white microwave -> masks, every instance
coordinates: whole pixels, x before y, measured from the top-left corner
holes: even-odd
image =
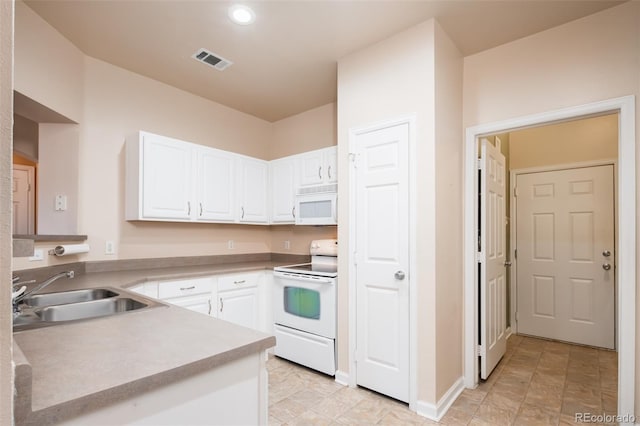
[[[305,187],[299,188],[296,196],[295,209],[295,221],[296,225],[337,225],[337,184],[331,185],[324,185]]]

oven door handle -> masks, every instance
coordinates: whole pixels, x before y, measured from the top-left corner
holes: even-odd
[[[333,283],[334,280],[330,278],[323,278],[309,277],[302,275],[296,275],[284,273],[276,273],[275,276],[276,277],[283,279],[295,280],[300,281],[316,283],[329,284]]]

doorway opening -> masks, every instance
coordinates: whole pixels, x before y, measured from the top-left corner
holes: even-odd
[[[618,414],[634,414],[635,372],[635,248],[636,235],[635,226],[635,101],[633,96],[629,96],[510,120],[482,125],[467,129],[465,151],[465,243],[465,385],[471,389],[478,384],[478,365],[476,354],[479,348],[478,329],[479,292],[477,286],[480,271],[477,265],[478,215],[474,213],[478,206],[477,142],[481,137],[590,117],[614,114],[618,121],[617,147],[615,179],[618,184],[618,208],[615,212],[620,237],[615,243],[618,289],[616,296],[617,302],[616,322],[618,337]],[[509,316],[510,326],[514,327],[515,317]],[[514,304],[513,291],[508,300]]]

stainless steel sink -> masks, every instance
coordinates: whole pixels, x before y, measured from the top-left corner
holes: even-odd
[[[130,298],[111,298],[113,299],[93,300],[95,301],[48,306],[36,311],[36,315],[44,321],[56,322],[99,317],[145,308],[150,305]]]
[[[96,288],[35,295],[24,299],[24,303],[20,305],[19,313],[13,318],[13,328],[14,332],[93,319],[142,311],[153,308],[167,305],[158,301],[120,288],[103,287]]]
[[[50,293],[37,294],[28,297],[23,300],[24,303],[32,307],[39,307],[55,305],[72,304],[110,298],[114,297],[120,294],[108,288],[90,288],[92,289],[87,289]]]

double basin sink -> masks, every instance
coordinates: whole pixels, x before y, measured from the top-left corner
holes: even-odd
[[[114,315],[156,307],[164,304],[119,288],[103,287],[50,293],[37,294],[25,298],[20,306],[20,312],[14,317],[13,330],[18,331],[49,326],[69,322]]]

